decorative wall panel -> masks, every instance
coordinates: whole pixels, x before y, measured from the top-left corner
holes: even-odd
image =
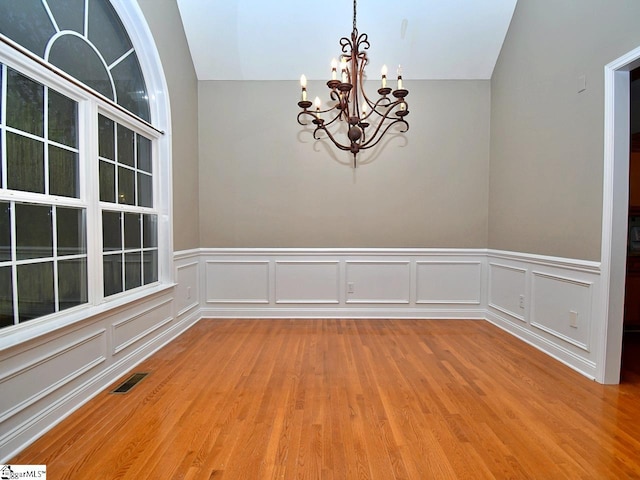
[[[269,303],[269,261],[252,261],[206,261],[206,303]]]
[[[406,261],[346,261],[347,303],[392,304],[408,304],[410,300],[410,262]]]
[[[41,345],[32,351],[31,359],[17,368],[2,372],[0,376],[0,424],[10,417],[82,375],[106,360],[106,339],[105,330],[103,329],[92,334],[77,338],[72,335],[65,337],[68,343],[63,347],[48,352],[45,345]]]
[[[140,341],[157,330],[161,328],[172,320],[172,299],[167,299],[160,303],[154,305],[135,315],[118,320],[112,324],[113,352],[115,354]]]
[[[446,261],[417,261],[416,266],[416,303],[421,304],[472,304],[479,305],[481,301],[482,275],[482,264],[478,262]]]
[[[339,283],[339,262],[335,261],[275,261],[275,287],[276,303],[281,304],[289,303],[294,304],[302,303],[317,304],[336,304],[340,302]]]
[[[176,266],[176,282],[175,297],[177,314],[178,318],[192,309],[199,306],[200,291],[199,264],[198,257],[186,263],[180,264]]]
[[[534,271],[532,278],[532,290],[531,325],[574,345],[589,352],[589,336],[591,329],[591,318],[592,284],[581,280]]]
[[[525,320],[525,310],[527,302],[526,287],[526,283],[527,269],[496,263],[489,263],[489,284],[488,291],[489,293],[488,306],[508,315],[524,322]]]

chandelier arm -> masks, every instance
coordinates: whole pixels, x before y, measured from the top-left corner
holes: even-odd
[[[345,117],[345,120],[348,119],[348,109],[346,112],[344,108],[339,108],[339,106],[348,108],[349,98],[349,92],[345,93],[339,92],[337,92],[335,88],[330,91],[330,100],[338,102],[339,105],[336,105],[327,111],[334,109],[340,110],[336,117],[340,118]],[[346,99],[343,98],[343,95],[346,95]],[[333,123],[334,119],[329,123]]]
[[[385,96],[379,98],[374,104],[366,95],[363,91],[363,96],[371,109],[371,112],[367,116],[368,119],[374,111],[379,117],[385,117],[385,113],[380,112],[378,109],[379,107],[387,109],[393,108],[392,100]]]
[[[381,97],[375,104],[374,108],[371,109],[372,112],[376,112],[381,118],[379,120],[378,126],[374,135],[377,135],[378,131],[387,119],[391,119],[390,115],[391,115],[396,107],[402,103],[400,99],[393,102],[388,97]],[[389,103],[383,105],[379,103],[386,99]],[[385,108],[384,112],[380,112],[378,107]]]
[[[298,113],[297,117],[299,125],[307,125],[310,123],[301,123],[301,117],[306,116],[310,116],[313,120],[317,119],[319,114],[326,114],[330,112],[337,107],[333,107],[325,110],[316,111],[308,110],[304,110]],[[337,121],[340,117],[341,113],[339,113],[334,116],[334,118],[327,122],[323,122],[325,126],[330,125]]]
[[[314,131],[313,134],[314,139],[319,140],[321,139],[315,135],[319,131],[324,131],[327,136],[332,142],[335,146],[341,150],[346,151],[350,150],[350,145],[348,146],[343,145],[336,140],[329,130],[327,130],[325,125],[318,125]]]
[[[387,107],[387,109],[383,116],[379,111],[375,110],[382,118],[379,120],[371,139],[372,140],[377,137],[380,130],[385,123],[386,120],[389,119],[391,120],[389,116],[392,112],[396,106],[403,102],[401,100],[397,100]],[[400,119],[392,120],[391,125],[397,123]],[[382,136],[388,129],[388,127],[383,130]],[[402,121],[404,122],[408,127],[408,123],[406,121]]]
[[[363,150],[371,148],[377,145],[382,139],[390,128],[395,125],[399,123],[404,124],[406,128],[398,133],[406,133],[409,129],[409,124],[403,119],[397,119],[389,123],[379,136],[374,135],[368,142],[363,143],[359,148]]]
[[[326,127],[331,125],[340,119],[341,113],[340,113],[336,115],[333,118],[327,122],[324,122],[324,126]]]
[[[334,110],[336,110],[336,107],[332,107],[325,110],[304,110],[298,113],[298,123],[301,125],[310,125],[307,123],[302,123],[300,120],[301,117],[305,115],[312,117],[312,119],[317,119],[319,115],[330,113]],[[330,125],[334,122],[339,119],[342,114],[342,111],[338,109],[339,110],[331,120],[327,122],[323,122],[325,126]]]
[[[334,89],[333,88],[330,92],[330,100],[332,101],[336,101],[340,102],[341,100],[340,93],[339,93]]]
[[[310,124],[308,123],[303,123],[301,120],[302,117],[303,119],[303,116],[307,115],[311,116],[315,118],[315,114],[312,112],[308,110],[304,110],[300,112],[299,112],[297,116],[297,120],[299,124],[305,126]]]

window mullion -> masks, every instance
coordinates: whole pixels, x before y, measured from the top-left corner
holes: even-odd
[[[49,144],[49,109],[48,105],[49,93],[49,88],[44,85],[44,97],[43,101],[44,107],[43,128],[44,150],[43,154],[44,166],[44,194],[48,196],[50,192],[49,188],[50,184],[49,179],[49,151],[50,153]]]
[[[140,248],[141,270],[141,285],[146,285],[145,280],[144,257],[144,225],[143,218],[144,218],[143,214],[138,214],[138,217],[140,233],[139,237],[140,241]]]
[[[1,77],[2,81],[0,87],[0,93],[2,100],[0,115],[0,124],[2,127],[0,131],[1,136],[0,138],[0,142],[2,165],[2,177],[0,180],[0,187],[6,190],[7,184],[7,160],[6,137],[6,115],[7,93],[7,66],[1,63],[0,67],[2,71]]]
[[[52,245],[53,267],[53,279],[54,283],[53,287],[54,295],[55,311],[59,311],[59,296],[58,265],[58,228],[57,215],[58,211],[57,206],[53,205],[51,207],[52,231]]]
[[[114,178],[115,198],[114,203],[120,206],[119,195],[120,190],[119,187],[119,177],[120,179],[119,171],[119,167],[118,136],[119,131],[118,127],[118,123],[114,121],[114,156],[113,160],[114,164]]]
[[[133,161],[134,187],[134,203],[137,207],[140,205],[139,198],[138,171],[139,173],[138,156],[138,134],[134,132],[133,148],[134,146]]]
[[[120,254],[122,264],[121,273],[121,279],[122,291],[126,291],[126,257],[125,253],[126,249],[125,240],[125,211],[120,211],[120,220],[121,228],[120,226],[121,240],[122,250]]]
[[[16,262],[17,256],[16,249],[17,251],[16,228],[15,202],[10,202],[10,213],[11,235],[11,256],[12,278],[12,294],[13,302],[14,324],[19,324],[18,297],[17,268]]]
[[[91,100],[79,103],[79,128],[80,172],[81,198],[85,201],[87,210],[86,214],[88,298],[90,304],[96,305],[102,302],[103,298],[102,284],[103,272],[102,259],[101,212],[99,198],[98,143],[98,108],[96,103]]]

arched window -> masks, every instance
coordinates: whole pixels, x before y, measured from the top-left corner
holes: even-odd
[[[81,316],[99,304],[137,298],[171,280],[169,265],[170,244],[169,145],[162,131],[168,127],[168,106],[156,104],[167,95],[150,95],[139,57],[140,50],[155,50],[147,30],[147,38],[137,38],[138,50],[128,34],[118,9],[130,18],[142,18],[133,2],[101,0],[4,0],[0,2],[0,222],[0,327],[11,327],[35,320],[42,322],[73,312]],[[156,58],[154,93],[166,86]]]
[[[149,104],[146,87],[137,56],[130,39],[120,19],[109,2],[105,0],[6,0],[0,3],[0,32],[36,55],[84,83],[100,94],[117,103],[146,121],[150,121]]]

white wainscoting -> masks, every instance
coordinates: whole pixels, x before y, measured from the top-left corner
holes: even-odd
[[[595,262],[480,249],[201,249],[201,261],[205,268],[202,288],[206,295],[202,305],[202,317],[294,318],[299,317],[403,318],[448,319],[463,318],[488,320],[591,378],[597,378],[597,341],[599,304],[600,264]]]
[[[599,345],[596,340],[600,325],[596,325],[595,318],[600,309],[597,302],[600,297],[597,291],[600,285],[600,268],[599,263],[496,251],[487,251],[488,271],[488,296],[487,320],[497,325],[591,378],[598,377],[597,361]]]
[[[482,305],[483,261],[417,261],[416,266],[416,285],[417,293],[416,304],[459,304]]]
[[[107,360],[106,335],[106,329],[98,329],[88,333],[84,332],[71,340],[51,349],[37,349],[38,355],[28,354],[16,355],[3,361],[3,372],[0,376],[0,424],[3,424],[24,410],[33,405]],[[37,379],[46,379],[46,382],[33,381]],[[32,381],[25,381],[28,377]]]
[[[174,285],[159,288],[135,300],[97,313],[89,318],[63,318],[54,330],[44,331],[37,326],[17,332],[14,343],[0,336],[0,462],[5,461],[154,352],[202,318],[244,317],[251,318],[303,317],[465,319],[487,320],[589,377],[601,378],[599,360],[603,327],[599,263],[482,249],[197,249],[174,254]]]
[[[206,272],[203,279],[206,295],[202,303],[202,317],[296,317],[460,318],[483,319],[486,311],[483,276],[485,268],[486,250],[436,249],[201,249],[201,260]]]
[[[345,260],[347,289],[347,298],[346,303],[351,304],[410,304],[411,290],[411,260],[362,261],[358,260]]]
[[[199,254],[195,253],[186,255],[176,256],[175,274],[174,276],[176,283],[174,293],[176,316],[181,317],[191,312],[199,310],[200,304],[201,292],[200,288],[201,282],[201,270],[199,258]]]
[[[151,288],[143,292],[134,300],[106,308],[94,307],[88,317],[79,310],[67,315],[60,315],[53,322],[54,328],[45,329],[43,323],[36,320],[21,326],[8,334],[3,332],[0,342],[0,463],[4,463],[26,446],[98,393],[108,387],[143,360],[169,342],[200,319],[200,288],[201,282],[200,253],[196,250],[177,254],[174,259],[174,277],[179,284]]]
[[[275,261],[275,303],[280,304],[340,304],[339,262],[335,261]]]
[[[531,294],[533,300],[530,313],[530,322],[532,326],[557,337],[587,352],[591,350],[589,334],[590,330],[593,282],[533,271]]]
[[[498,260],[490,259],[489,264],[489,270],[488,289],[489,293],[488,306],[493,309],[512,318],[525,322],[525,317],[527,282],[527,269],[510,265],[505,265]]]
[[[269,277],[269,262],[260,260],[256,261],[246,260],[205,260],[205,281],[206,303],[257,304],[269,304],[270,294],[273,288],[270,284]]]

